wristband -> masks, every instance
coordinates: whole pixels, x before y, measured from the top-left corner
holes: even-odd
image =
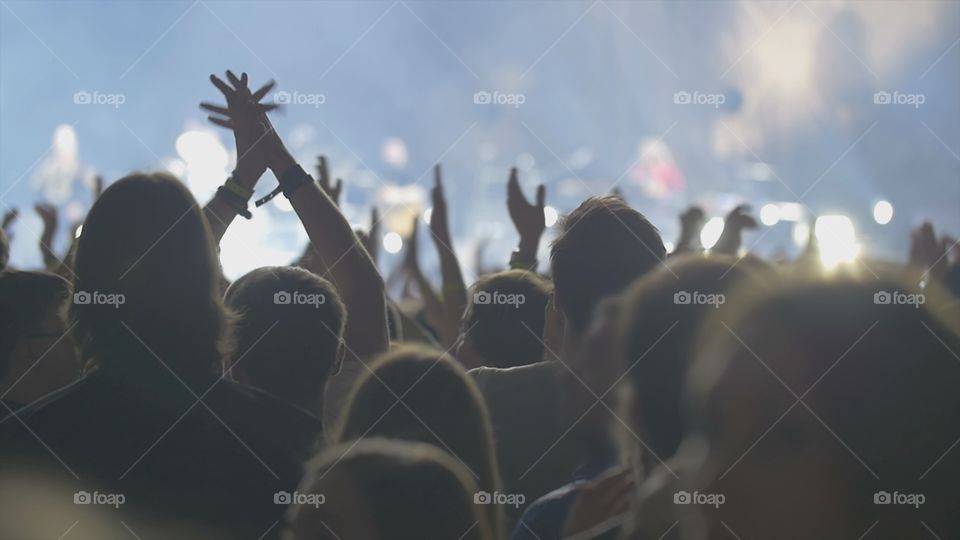
[[[266,196],[255,202],[257,207],[261,206],[275,197],[282,192],[288,198],[299,188],[314,181],[312,177],[307,173],[298,165],[293,165],[278,178],[279,186]]]
[[[241,185],[231,176],[224,184],[218,188],[216,193],[222,197],[224,201],[240,215],[247,219],[252,219],[252,214],[247,208],[247,202],[252,195],[253,191]]]

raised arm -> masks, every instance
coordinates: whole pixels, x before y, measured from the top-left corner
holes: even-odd
[[[227,102],[227,108],[207,103],[200,103],[203,109],[224,117],[210,116],[209,120],[218,125],[230,129],[234,132],[237,157],[237,162],[235,170],[224,186],[219,189],[204,209],[215,243],[219,244],[229,225],[238,214],[249,212],[247,205],[252,195],[257,182],[266,170],[265,146],[262,142],[262,130],[238,119],[245,109],[253,108],[263,113],[277,106],[268,104],[259,104],[258,101],[273,87],[273,83],[269,83],[252,95],[247,86],[247,77],[244,72],[239,79],[228,70],[227,74],[228,84],[214,75],[210,75],[210,80],[223,94]]]
[[[522,191],[519,184],[517,168],[511,168],[507,186],[507,206],[509,215],[519,235],[518,249],[512,253],[510,260],[510,268],[535,271],[537,267],[537,254],[540,240],[546,228],[544,211],[545,205],[545,188],[542,184],[538,186],[536,194],[536,201],[533,205],[527,200]]]
[[[455,253],[449,229],[448,212],[443,188],[441,168],[438,163],[434,169],[435,183],[432,193],[433,207],[430,220],[430,229],[439,257],[442,282],[441,294],[444,312],[444,321],[443,328],[436,328],[444,347],[453,347],[458,336],[460,320],[466,307],[466,288],[459,263]]]

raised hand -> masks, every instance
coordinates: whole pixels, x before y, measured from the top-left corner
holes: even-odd
[[[531,204],[524,195],[519,184],[517,168],[511,168],[507,186],[507,207],[510,218],[518,232],[522,243],[538,243],[546,227],[544,211],[545,205],[545,186],[541,184],[537,187],[535,204]]]
[[[515,269],[535,270],[537,265],[536,256],[540,239],[546,227],[544,211],[545,205],[545,188],[542,184],[537,187],[535,204],[531,204],[524,195],[519,184],[517,168],[511,168],[507,186],[507,206],[509,215],[519,235],[518,249],[511,255],[510,266]]]
[[[956,245],[955,241],[946,236],[940,239],[937,238],[933,225],[929,222],[925,222],[911,233],[910,263],[925,270],[925,274],[941,277],[947,272],[950,253]]]
[[[436,164],[434,170],[434,186],[431,191],[432,206],[431,216],[429,226],[431,232],[436,240],[444,244],[444,248],[449,249],[450,237],[448,219],[448,214],[443,186],[441,168],[440,164]],[[441,250],[441,245],[437,247]]]
[[[723,231],[717,242],[712,249],[712,252],[731,255],[737,255],[742,244],[742,231],[748,229],[754,229],[758,227],[757,221],[749,214],[751,209],[749,205],[745,204],[741,204],[730,211],[726,217]]]
[[[40,249],[46,268],[50,270],[57,268],[61,263],[60,259],[54,254],[52,246],[54,237],[59,221],[57,208],[52,205],[45,203],[36,203],[35,210],[40,217],[43,223],[43,229],[40,237],[39,244]]]
[[[342,191],[342,179],[336,179],[336,184],[331,184],[329,171],[327,161],[324,156],[318,156],[317,173],[318,171],[318,182],[321,188],[331,199],[338,207]]]
[[[705,214],[702,208],[694,205],[689,207],[680,217],[681,227],[681,233],[673,253],[682,253],[697,250],[698,246],[699,235],[705,220]]]
[[[278,107],[274,104],[263,104],[259,102],[276,84],[272,80],[252,94],[247,85],[247,73],[242,73],[239,79],[229,69],[226,73],[229,85],[215,75],[210,75],[210,80],[223,94],[227,102],[226,107],[201,102],[201,108],[220,116],[208,116],[210,122],[234,131],[237,156],[236,180],[247,187],[252,187],[270,165],[270,147],[272,127],[266,119],[266,112]]]
[[[378,259],[380,244],[380,221],[378,209],[375,206],[371,208],[370,225],[368,230],[363,239],[364,246],[373,261],[376,265]]]

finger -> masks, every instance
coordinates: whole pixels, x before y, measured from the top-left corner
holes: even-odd
[[[231,84],[238,90],[243,87],[241,81],[231,70],[227,70],[226,75]]]
[[[342,179],[338,178],[336,181],[334,188],[334,192],[338,195],[341,193],[342,187],[343,184]]]
[[[434,172],[435,186],[439,188],[442,183],[442,175],[441,166],[438,162],[434,168]]]
[[[319,156],[318,165],[318,173],[320,182],[324,185],[329,185],[329,175],[326,158],[323,156]]]
[[[232,97],[236,92],[231,88],[223,81],[213,74],[210,74],[210,81],[228,98]]]
[[[227,116],[230,116],[230,112],[227,108],[216,105],[210,103],[202,102],[200,105],[201,108],[211,112]]]
[[[370,228],[371,232],[377,230],[379,227],[379,221],[380,223],[378,207],[374,206],[371,210],[371,223]]]
[[[519,185],[517,169],[514,166],[510,171],[507,188],[508,190],[508,200],[511,199],[525,200],[524,196]]]
[[[536,196],[536,203],[539,208],[544,208],[545,204],[545,186],[542,184],[540,184],[537,189]]]
[[[259,113],[265,113],[279,108],[280,105],[273,103],[256,103],[255,110]]]
[[[252,94],[251,99],[255,102],[259,102],[268,92],[274,88],[276,84],[274,80],[269,81],[262,87]]]
[[[231,120],[227,120],[212,116],[208,116],[208,120],[213,123],[219,126],[232,130],[236,127]]]
[[[245,87],[246,87],[248,83],[248,77],[246,72],[241,73],[241,80],[240,78],[241,84]]]

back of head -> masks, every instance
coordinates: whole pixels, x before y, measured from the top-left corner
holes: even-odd
[[[723,511],[742,511],[740,534],[761,537],[787,526],[799,538],[862,533],[878,519],[884,519],[883,531],[890,537],[918,537],[925,534],[919,520],[934,524],[944,538],[960,534],[960,520],[951,508],[955,480],[960,474],[960,455],[950,452],[960,425],[960,375],[955,356],[960,349],[960,326],[938,313],[947,296],[933,285],[922,291],[895,277],[860,280],[849,278],[798,283],[780,290],[744,295],[708,324],[690,379],[696,426],[709,443],[709,463],[704,469],[730,499],[743,497],[745,506],[731,505]],[[883,498],[899,495],[922,494],[926,501],[914,507]],[[790,493],[767,501],[756,493]]]
[[[559,234],[551,247],[551,269],[557,304],[568,320],[568,327],[580,334],[586,329],[594,308],[603,298],[620,292],[637,278],[662,264],[666,257],[666,251],[658,231],[642,214],[631,208],[619,196],[589,198],[561,221]]]
[[[494,540],[493,529],[486,516],[474,502],[477,486],[466,469],[452,457],[430,444],[370,439],[330,448],[310,462],[298,492],[324,497],[326,502],[311,507],[307,504],[293,505],[290,510],[291,528],[284,537],[290,540],[303,540],[327,536],[331,531],[336,538],[364,537],[377,540],[440,539]]]
[[[402,347],[385,355],[371,367],[371,372],[359,381],[350,398],[337,437],[341,442],[368,436],[375,436],[429,443],[446,450],[465,466],[477,479],[481,489],[491,492],[499,489],[500,480],[494,452],[492,430],[485,403],[474,383],[456,362],[438,351],[420,347]]]
[[[70,296],[70,286],[68,282],[57,275],[44,272],[20,271],[8,271],[0,273],[0,380],[5,375],[10,357],[19,341],[37,331],[51,313],[59,312]]]
[[[140,370],[164,369],[154,356],[182,376],[211,373],[220,363],[222,339],[228,321],[219,292],[219,265],[209,229],[201,209],[188,191],[177,179],[166,173],[133,173],[110,185],[98,198],[86,217],[74,257],[75,293],[71,313],[84,357],[105,368]]]
[[[733,257],[684,255],[672,258],[667,267],[656,270],[636,281],[624,294],[621,317],[619,356],[627,375],[626,380],[629,391],[631,421],[649,448],[663,461],[676,453],[684,431],[683,408],[683,389],[687,372],[693,356],[693,343],[704,321],[726,302],[733,288],[756,288],[765,286],[764,282],[744,265],[738,265]]]
[[[328,281],[304,269],[295,267],[264,267],[249,272],[231,284],[226,293],[225,303],[238,317],[235,327],[235,354],[225,363],[241,381],[297,403],[317,402],[327,378],[338,369],[341,347],[341,339],[346,317],[345,309],[333,285]]]
[[[511,270],[481,277],[472,287],[464,317],[461,331],[467,345],[483,359],[483,365],[502,368],[530,364],[543,359],[543,346],[542,337],[545,319],[545,310],[549,297],[549,289],[547,283],[535,273],[518,270]]]

